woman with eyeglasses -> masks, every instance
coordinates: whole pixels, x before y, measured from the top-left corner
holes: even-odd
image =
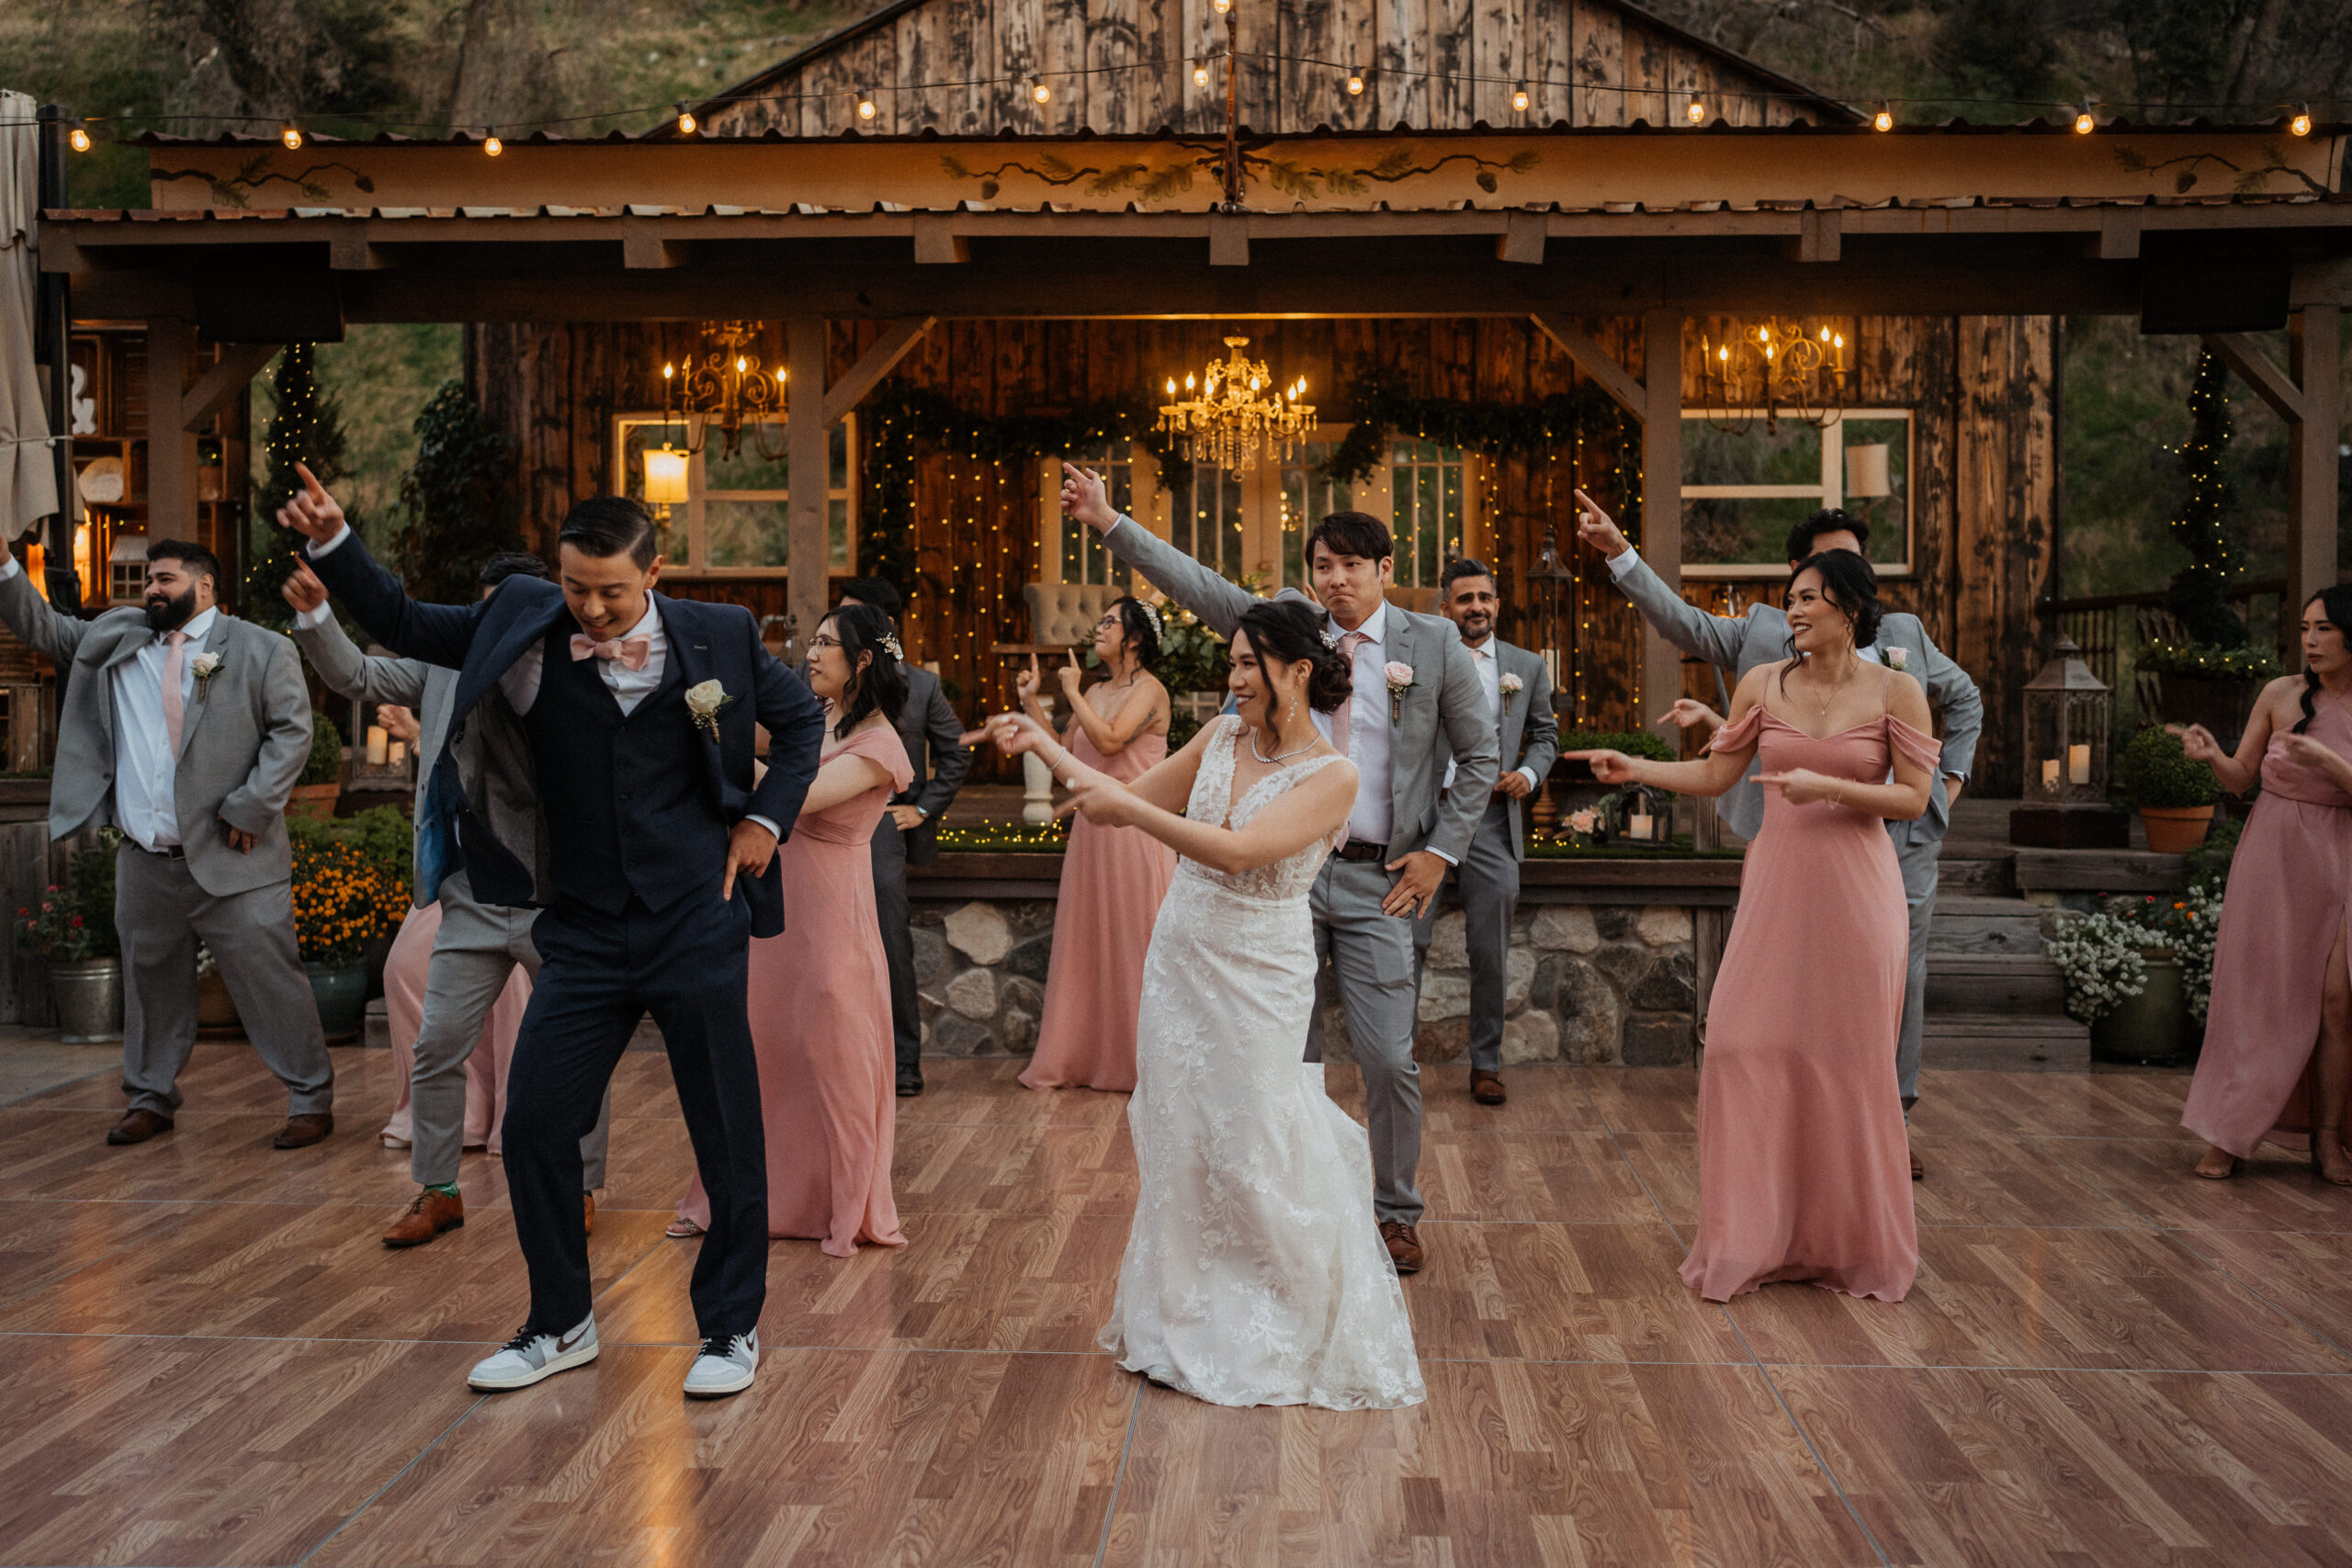
[[[1078,818],[1072,821],[1056,908],[1053,945],[1035,1055],[1019,1081],[1034,1089],[1077,1086],[1127,1093],[1136,1086],[1136,1033],[1145,959],[1159,910],[1175,870],[1173,851],[1138,828],[1103,826]],[[1113,602],[1094,629],[1093,650],[1107,677],[1081,693],[1081,672],[1075,651],[1057,674],[1072,717],[1059,742],[1080,761],[1125,784],[1165,760],[1171,699],[1148,667],[1158,659],[1160,637],[1157,611],[1131,596]],[[1054,726],[1039,694],[1042,676],[1035,657],[1015,682],[1023,712],[1051,731]]]
[[[889,797],[908,785],[912,768],[894,725],[907,691],[898,645],[884,614],[864,604],[844,604],[823,619],[808,644],[808,685],[825,706],[826,727],[819,768],[789,837],[777,847],[787,908],[787,931],[750,946],[748,1001],[763,1100],[770,1236],[819,1239],[829,1256],[850,1258],[861,1244],[904,1246],[889,1182],[895,1128],[895,1054],[888,965],[875,908],[870,841]],[[679,1204],[672,1236],[698,1235],[708,1223],[708,1201],[697,1177]]]

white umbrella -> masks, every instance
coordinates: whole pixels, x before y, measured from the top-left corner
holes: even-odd
[[[0,91],[0,531],[13,538],[38,519],[59,510],[42,378],[35,365],[35,336],[38,305],[36,236],[39,209],[39,136],[34,98],[15,91]]]

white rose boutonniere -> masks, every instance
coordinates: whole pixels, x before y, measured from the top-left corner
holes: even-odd
[[[1895,672],[1904,672],[1907,670],[1908,649],[1899,647],[1890,647],[1883,650],[1883,656],[1888,668]]]
[[[1401,698],[1405,692],[1416,685],[1416,672],[1412,667],[1400,661],[1388,661],[1384,668],[1384,677],[1392,702],[1392,727],[1401,722]]]
[[[1498,687],[1499,694],[1505,705],[1524,688],[1523,679],[1514,673],[1505,672],[1498,677]]]
[[[726,692],[721,682],[715,679],[703,682],[686,690],[683,697],[696,725],[715,745],[720,739],[717,718],[718,713],[736,699]]]
[[[197,694],[199,700],[204,699],[209,680],[220,668],[222,661],[221,656],[217,653],[206,652],[198,656],[192,663],[191,670],[197,683]]]

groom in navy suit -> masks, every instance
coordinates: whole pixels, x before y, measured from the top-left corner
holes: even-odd
[[[350,533],[339,507],[304,469],[305,488],[278,516],[307,537],[313,570],[368,631],[400,655],[459,670],[450,739],[427,789],[433,820],[456,823],[457,841],[419,850],[455,856],[485,903],[530,905],[541,851],[557,893],[532,930],[543,964],[514,1054],[503,1128],[504,1165],[533,1300],[523,1331],[469,1376],[478,1390],[518,1389],[596,1357],[578,1141],[594,1123],[608,1081],[639,1020],[649,1010],[661,1029],[712,1216],[690,1284],[702,1347],[684,1384],[688,1395],[730,1394],[750,1386],[756,1365],[767,1238],[762,1102],[746,1008],[748,941],[785,928],[775,843],[792,826],[818,765],[822,717],[808,688],[763,649],[744,608],[674,599],[651,591],[661,566],[650,514],[625,497],[594,497],[574,505],[559,534],[559,585],[518,577],[492,598],[461,607],[415,603]],[[469,799],[454,761],[463,727],[493,694],[520,720],[536,763],[548,840],[545,846],[502,843],[483,803]],[[754,784],[754,720],[771,732],[768,772]]]

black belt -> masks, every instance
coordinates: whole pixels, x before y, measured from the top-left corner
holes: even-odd
[[[1387,845],[1350,839],[1333,853],[1337,859],[1350,863],[1385,862],[1387,854]]]
[[[134,848],[153,857],[169,860],[185,860],[186,856],[185,846],[175,845],[162,849],[150,849],[133,840],[130,840]]]

